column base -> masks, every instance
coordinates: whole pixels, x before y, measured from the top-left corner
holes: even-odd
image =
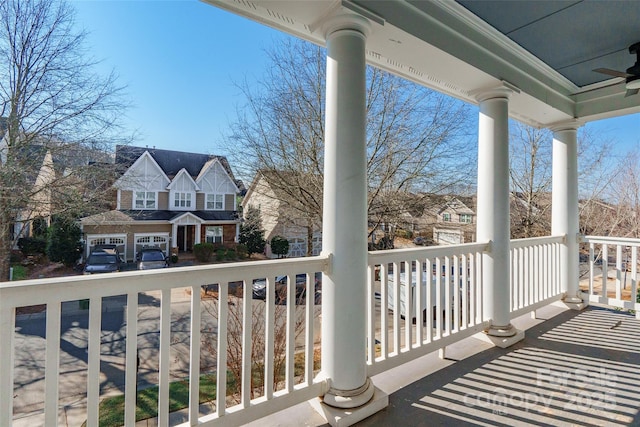
[[[562,299],[562,301],[569,309],[574,310],[581,311],[589,305],[587,301],[584,300],[578,296],[573,296],[565,295]]]
[[[488,342],[500,348],[507,348],[524,339],[525,335],[524,331],[516,329],[513,325],[509,324],[505,326],[492,325],[481,333],[477,334],[483,341]]]
[[[387,394],[373,385],[368,378],[367,383],[369,386],[364,394],[360,394],[349,398],[345,396],[337,396],[330,394],[331,390],[321,398],[313,399],[309,402],[312,408],[326,419],[328,424],[334,427],[343,427],[350,426],[376,413],[385,408],[389,405],[389,399]],[[333,404],[356,404],[360,402],[360,405],[355,407],[337,407]]]

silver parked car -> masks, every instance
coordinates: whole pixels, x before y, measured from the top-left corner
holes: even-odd
[[[138,270],[144,270],[153,269],[164,268],[168,267],[168,258],[161,249],[156,247],[150,248],[143,248],[137,255],[137,262]]]

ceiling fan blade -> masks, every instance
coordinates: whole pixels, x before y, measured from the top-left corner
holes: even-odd
[[[604,68],[597,68],[592,71],[596,72],[616,77],[620,77],[625,78],[629,76],[626,72],[622,72],[615,70]]]
[[[625,98],[629,96],[635,95],[639,93],[640,89],[629,89],[626,91]]]

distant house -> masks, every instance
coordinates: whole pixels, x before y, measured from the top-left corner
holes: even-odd
[[[134,260],[138,251],[145,246],[159,246],[168,256],[172,250],[187,252],[192,251],[194,244],[205,242],[224,244],[237,242],[241,220],[238,215],[236,197],[243,187],[234,177],[226,157],[131,146],[116,146],[115,165],[122,172],[114,184],[117,193],[116,209],[81,219],[81,225],[86,243],[86,254],[97,244],[116,244],[128,261]]]
[[[55,177],[54,164],[50,151],[45,146],[34,144],[29,144],[13,150],[17,167],[22,176],[16,178],[16,182],[22,181],[25,187],[21,188],[22,192],[15,200],[8,202],[14,208],[13,217],[14,221],[11,230],[11,238],[15,244],[20,237],[30,237],[33,233],[32,222],[36,219],[41,219],[45,226],[49,226],[51,215],[51,193],[47,186]],[[0,163],[6,167],[8,152],[8,143],[7,139],[8,121],[7,117],[0,117]]]
[[[311,255],[318,255],[322,247],[321,231],[322,227],[320,223],[304,217],[302,209],[293,207],[285,201],[292,199],[285,194],[287,190],[281,187],[283,180],[280,172],[262,170],[257,173],[242,202],[245,213],[250,205],[260,209],[262,220],[262,224],[267,242],[277,235],[284,237],[289,241],[289,250],[288,257],[298,257],[307,256],[308,240],[311,240]],[[297,173],[289,182],[293,185],[301,178]],[[272,257],[269,246],[267,244],[267,256]],[[322,194],[320,190],[317,195],[322,203]]]
[[[405,213],[403,227],[411,231],[414,236],[419,236],[431,244],[457,244],[475,241],[476,223],[475,198],[455,195],[442,195],[430,193],[422,193],[414,196],[419,202],[414,205],[421,205],[421,209],[414,208],[412,212]]]

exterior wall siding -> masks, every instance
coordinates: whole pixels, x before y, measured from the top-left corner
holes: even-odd
[[[196,210],[205,210],[205,194],[203,193],[197,193],[196,196]]]
[[[224,199],[224,210],[226,210],[230,211],[235,210],[234,208],[235,196],[234,194],[225,194]]]
[[[134,209],[133,208],[133,191],[129,190],[121,190],[120,201],[120,206],[122,210]]]
[[[158,192],[158,210],[168,210],[169,208],[169,193],[167,192]]]

